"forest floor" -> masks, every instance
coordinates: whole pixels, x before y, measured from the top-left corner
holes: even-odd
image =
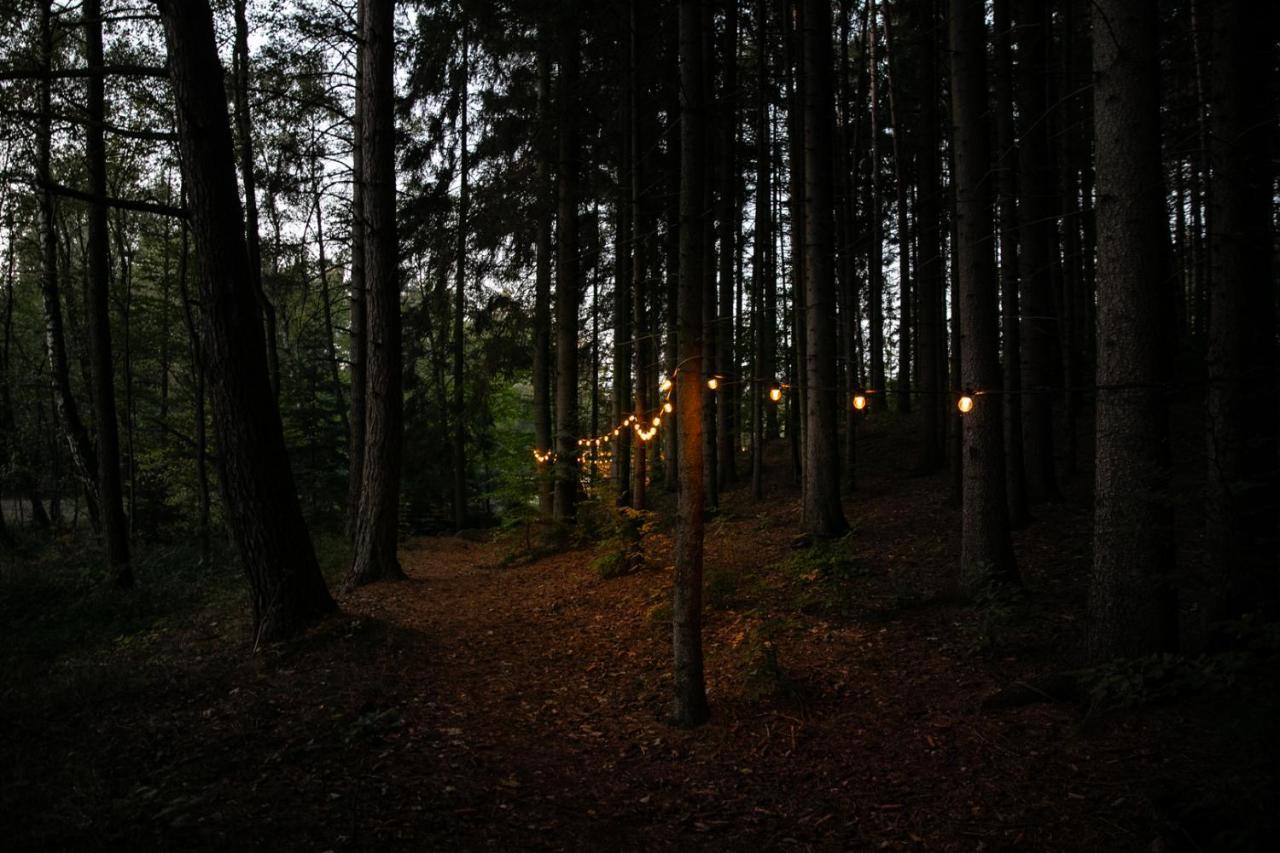
[[[1015,536],[1026,592],[962,605],[948,594],[957,558],[958,511],[946,504],[946,476],[910,477],[886,427],[864,441],[865,474],[845,505],[853,530],[844,540],[807,546],[797,540],[798,494],[788,481],[785,448],[775,448],[768,501],[754,503],[744,487],[729,491],[707,529],[705,646],[711,722],[690,732],[666,724],[670,684],[670,533],[658,519],[644,538],[645,568],[607,580],[592,566],[601,546],[583,546],[529,562],[511,559],[513,545],[452,537],[416,538],[403,548],[407,581],[374,585],[341,598],[341,612],[299,640],[249,653],[243,608],[233,582],[191,581],[179,600],[156,591],[165,562],[139,562],[140,588],[131,598],[48,580],[49,560],[8,566],[0,596],[0,828],[6,849],[788,849],[1101,850],[1262,849],[1276,826],[1275,657],[1255,654],[1136,660],[1090,675],[1090,691],[1069,701],[1033,701],[1048,675],[1076,669],[1091,539],[1087,503],[1077,498],[1037,509],[1039,520]],[[1255,669],[1273,673],[1261,688]]]

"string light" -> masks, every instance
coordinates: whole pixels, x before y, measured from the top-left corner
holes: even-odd
[[[782,390],[780,386],[775,385],[769,389],[769,398],[771,401],[776,403],[780,401],[782,397]]]
[[[660,385],[660,391],[664,393],[671,392],[673,385],[671,378],[664,378]]]
[[[957,404],[957,408],[961,414],[966,414],[972,411],[974,404],[974,397],[968,392],[959,397]]]
[[[713,376],[708,379],[707,383],[707,387],[712,391],[716,390],[719,386],[719,378]]]
[[[855,394],[852,399],[852,404],[854,409],[860,411],[864,410],[867,406],[867,397],[862,394]]]
[[[670,413],[674,411],[674,406],[670,401],[666,401],[663,405],[663,411],[666,413]]]
[[[661,416],[655,416],[652,421],[652,426],[655,428],[660,427],[661,423]]]

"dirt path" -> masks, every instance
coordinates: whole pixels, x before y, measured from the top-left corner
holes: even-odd
[[[461,849],[1147,849],[1174,833],[1178,796],[1160,798],[1173,782],[1196,785],[1186,732],[1122,716],[1083,726],[1078,708],[1049,704],[983,712],[982,700],[1011,682],[1065,666],[1077,637],[1086,516],[1065,504],[1015,542],[1029,591],[1016,607],[954,605],[943,595],[954,564],[955,513],[939,502],[945,483],[896,475],[869,478],[846,507],[855,532],[839,546],[796,549],[797,500],[784,484],[770,491],[786,497],[755,505],[738,489],[708,526],[705,641],[711,723],[692,733],[668,727],[670,539],[660,530],[646,538],[647,569],[607,581],[591,570],[591,549],[570,551],[516,568],[498,568],[503,548],[450,537],[417,539],[403,550],[409,580],[366,587],[341,600],[343,612],[300,640],[248,656],[244,627],[208,613],[94,653],[71,680],[52,673],[44,692],[4,707],[6,776],[0,827],[21,849],[382,850]]]

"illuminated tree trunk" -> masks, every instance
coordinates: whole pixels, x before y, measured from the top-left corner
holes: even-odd
[[[678,317],[680,330],[677,398],[679,410],[679,483],[673,588],[674,723],[689,728],[705,723],[709,715],[704,682],[701,627],[704,512],[702,414],[704,387],[702,373],[703,207],[705,138],[704,91],[702,52],[703,0],[681,0],[679,7],[679,55],[681,107],[680,275]]]

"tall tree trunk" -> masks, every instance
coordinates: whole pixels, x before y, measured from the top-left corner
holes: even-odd
[[[464,20],[462,31],[462,90],[460,94],[460,181],[456,265],[457,276],[453,310],[453,395],[452,399],[453,427],[452,467],[453,473],[453,521],[455,530],[465,529],[467,519],[467,477],[464,355],[465,351],[464,326],[469,204],[470,155],[468,149],[468,138],[470,63],[470,36],[468,23]]]
[[[1209,619],[1235,618],[1252,611],[1274,611],[1277,601],[1277,554],[1278,504],[1276,324],[1276,298],[1273,256],[1273,189],[1276,133],[1274,51],[1278,15],[1273,7],[1235,0],[1216,0],[1212,10],[1211,65],[1211,155],[1213,178],[1210,196],[1209,243],[1211,262],[1207,351],[1208,397],[1208,473],[1207,530],[1215,577],[1208,609]]]
[[[881,203],[879,186],[881,166],[879,152],[879,110],[878,37],[877,12],[872,2],[868,11],[869,24],[867,51],[869,86],[868,114],[870,123],[869,150],[868,214],[870,218],[870,239],[868,261],[868,293],[870,364],[870,386],[875,392],[869,400],[873,408],[883,408],[886,385],[884,322],[883,244]]]
[[[633,174],[635,152],[633,146],[634,100],[639,95],[635,82],[636,69],[631,44],[634,34],[629,27],[622,37],[626,39],[626,63],[621,101],[618,105],[619,154],[616,199],[614,316],[614,420],[619,423],[630,414],[634,414],[641,426],[645,426],[646,409],[640,403],[640,392],[645,384],[638,360],[638,343],[643,337],[639,303],[633,300],[633,280],[636,276],[634,254],[634,223],[636,183]],[[645,451],[645,442],[637,442],[634,451],[635,459],[618,457],[616,461],[618,500],[638,507],[636,489],[643,493],[643,486],[633,480],[642,475],[638,470],[633,477],[631,462],[638,464]],[[629,443],[631,429],[621,431],[621,440]],[[632,367],[636,369],[633,394]]]
[[[680,269],[680,210],[681,184],[679,142],[674,139],[668,143],[673,155],[669,160],[669,174],[666,234],[666,296],[665,303],[666,349],[665,354],[666,376],[674,382],[679,355],[679,331],[678,316]],[[669,429],[664,431],[664,482],[667,492],[677,492],[679,487],[679,421],[680,411],[678,407],[668,418]],[[674,83],[669,88],[676,103],[671,108],[671,115],[679,115],[679,85]],[[672,136],[680,133],[680,121],[671,121]]]
[[[1026,481],[1030,498],[1039,501],[1059,499],[1054,455],[1052,387],[1056,385],[1055,357],[1059,332],[1052,289],[1057,261],[1053,203],[1056,197],[1050,148],[1048,86],[1049,7],[1041,0],[1017,0],[1015,38],[1018,52],[1017,83],[1018,118],[1019,276],[1022,320],[1020,342],[1024,373],[1022,393]]]
[[[194,456],[197,484],[197,533],[202,567],[209,567],[211,560],[211,511],[207,456],[208,451],[206,403],[205,364],[188,284],[189,230],[187,224],[183,222],[178,267],[179,291],[182,299],[184,324],[186,328],[193,386]]]
[[[808,392],[808,379],[805,367],[807,350],[807,328],[804,274],[805,204],[804,126],[805,84],[803,65],[802,0],[784,0],[783,42],[784,46],[784,70],[788,85],[788,203],[790,218],[787,249],[790,275],[791,310],[789,316],[791,332],[788,358],[795,388],[787,400],[788,413],[788,438],[792,452],[793,477],[804,489],[803,468],[805,418],[801,414],[807,410]]]
[[[716,182],[724,166],[717,154],[717,135],[721,106],[716,99],[714,82],[716,75],[714,0],[703,0],[701,5],[703,65],[702,82],[703,90],[702,97],[706,112],[703,133],[705,179],[702,184],[703,190],[703,263],[702,317],[703,329],[703,375],[709,381],[721,372],[717,362],[719,329],[717,321],[716,242]],[[719,507],[718,443],[717,416],[726,387],[722,385],[717,390],[703,395],[703,440],[704,486],[707,506],[714,509]],[[724,380],[717,379],[718,385]]]
[[[945,419],[941,416],[947,411],[946,380],[946,334],[943,307],[943,277],[945,273],[941,224],[942,194],[939,164],[941,142],[939,128],[940,70],[938,60],[940,46],[934,32],[937,19],[936,0],[915,0],[916,30],[922,34],[922,55],[918,67],[917,83],[921,106],[916,217],[918,240],[918,375],[922,397],[918,422],[918,454],[914,470],[921,474],[935,471],[944,464]]]
[[[353,561],[345,583],[350,587],[378,580],[404,577],[397,552],[402,446],[403,410],[400,297],[398,270],[399,247],[396,222],[394,111],[394,13],[392,0],[365,0],[363,36],[365,55],[362,94],[365,100],[362,129],[366,292],[367,296],[366,441]]]
[[[4,287],[4,310],[0,325],[4,337],[0,341],[0,470],[11,470],[16,432],[14,421],[10,372],[15,294],[15,265],[16,251],[14,234],[11,229],[6,242],[6,257]],[[10,548],[15,544],[7,526],[2,499],[0,499],[0,548]],[[5,218],[4,204],[0,204],[0,221]],[[53,443],[54,459],[57,451],[56,443]],[[6,198],[0,194],[0,202]]]
[[[738,86],[737,69],[738,15],[737,0],[727,0],[721,46],[723,70],[719,120],[720,147],[720,191],[718,201],[719,253],[719,303],[716,321],[716,365],[719,372],[733,378],[734,382],[723,387],[719,397],[716,412],[717,472],[721,486],[736,482],[736,413],[734,391],[743,387],[737,376],[733,320],[734,276],[737,251],[735,240],[738,223],[736,199],[738,178],[736,162]]]
[[[704,681],[701,625],[704,516],[703,451],[702,440],[703,354],[702,327],[704,182],[705,124],[702,5],[707,0],[681,0],[679,7],[680,130],[681,172],[680,214],[679,363],[677,378],[680,483],[678,492],[673,595],[674,723],[684,727],[698,726],[709,718]]]
[[[633,298],[631,308],[637,333],[633,354],[635,382],[635,411],[641,423],[652,407],[650,376],[653,364],[653,338],[641,332],[650,328],[648,313],[651,235],[654,224],[649,215],[650,201],[646,190],[650,172],[645,166],[647,153],[651,144],[648,101],[642,96],[648,89],[649,78],[642,63],[642,20],[638,12],[639,0],[629,2],[628,79],[629,137],[627,141],[631,208],[629,241],[632,262],[631,283]],[[632,478],[632,507],[644,510],[647,500],[648,442],[640,442],[636,447],[634,472]],[[623,362],[620,373],[626,374],[630,366]],[[619,306],[620,313],[626,314],[627,306]]]
[[[74,466],[86,498],[87,509],[94,530],[99,528],[98,466],[96,451],[81,417],[71,384],[62,313],[58,266],[58,244],[51,181],[51,78],[45,75],[40,84],[40,114],[37,132],[37,179],[41,187],[39,198],[39,215],[41,266],[41,285],[45,322],[45,342],[60,430],[66,440]],[[51,0],[41,0],[41,19],[42,65],[47,71],[52,71],[53,53]]]
[[[256,189],[255,165],[251,118],[248,100],[250,88],[248,30],[245,0],[234,0],[235,46],[233,57],[235,121],[239,144],[240,165],[245,201],[245,225],[252,283],[261,306],[261,311],[265,326],[269,373],[273,392],[278,400],[280,393],[280,363],[277,340],[278,336],[275,307],[267,296],[262,278],[261,261],[261,246]]]
[[[551,245],[552,216],[551,188],[551,64],[548,45],[549,38],[541,29],[538,33],[536,159],[534,214],[536,221],[533,388],[535,445],[537,452],[539,509],[544,516],[550,516],[553,510],[552,478],[548,463],[553,446],[551,400]],[[630,436],[620,437],[618,458],[625,458]]]
[[[110,262],[108,241],[106,152],[104,137],[105,109],[104,75],[97,72],[89,76],[86,136],[86,160],[90,193],[93,197],[88,214],[89,338],[97,446],[99,496],[106,538],[108,560],[116,587],[130,589],[133,585],[128,528],[123,502],[110,323]],[[90,68],[99,70],[104,65],[101,0],[86,0],[84,9],[87,61]]]
[[[895,200],[899,250],[899,323],[897,397],[899,412],[910,413],[912,405],[912,306],[911,237],[907,204],[908,186],[911,171],[908,129],[901,116],[902,87],[895,73],[895,62],[899,73],[901,59],[896,56],[902,46],[894,47],[891,10],[889,0],[882,0],[888,72],[886,80],[890,107],[890,126],[892,130],[892,150],[895,168]]]
[[[755,211],[752,270],[751,323],[753,343],[752,378],[752,497],[757,500],[763,498],[763,452],[766,439],[764,389],[761,380],[776,382],[769,363],[768,351],[773,339],[766,322],[767,310],[764,304],[768,263],[772,239],[771,222],[771,129],[768,92],[768,0],[758,0],[756,49],[758,82]],[[776,418],[776,401],[770,400],[770,413]]]
[[[1013,101],[1012,26],[1008,0],[994,0],[995,52],[994,86],[996,102],[997,176],[1003,363],[1003,381],[1006,392],[1001,398],[1003,408],[1005,471],[1010,527],[1020,528],[1029,521],[1023,448],[1019,298],[1017,191],[1017,146],[1014,131]]]
[[[986,63],[986,31],[983,7],[969,0],[951,0],[952,106],[955,131],[955,173],[959,279],[959,309],[965,338],[962,354],[962,377],[965,388],[987,392],[966,416],[963,431],[963,515],[960,587],[971,595],[991,584],[1017,582],[1017,572],[1009,536],[1005,487],[1000,398],[1000,367],[998,355],[998,304],[993,246],[990,236],[993,224],[992,185]]]
[[[313,158],[312,169],[312,193],[316,216],[316,238],[318,275],[325,340],[325,350],[329,368],[328,372],[336,413],[343,427],[343,434],[350,439],[350,425],[347,414],[340,371],[340,362],[336,346],[335,328],[328,276],[329,271],[324,234],[321,177]]]
[[[1159,15],[1157,0],[1094,0],[1095,142],[1097,157],[1098,275],[1098,345],[1093,573],[1089,593],[1088,652],[1092,659],[1146,654],[1174,647],[1177,630],[1175,602],[1167,574],[1173,566],[1173,522],[1168,490],[1170,474],[1169,421],[1163,382],[1168,379],[1167,298],[1166,217],[1160,164],[1158,27]]]
[[[809,384],[805,410],[807,422],[804,472],[805,526],[813,534],[827,537],[842,534],[849,528],[840,503],[836,358],[833,195],[832,191],[833,131],[833,62],[831,40],[832,22],[829,0],[806,0],[803,17],[805,97],[805,174],[804,293],[807,330],[806,370]]]
[[[360,506],[368,406],[367,381],[368,327],[364,222],[365,218],[364,153],[362,144],[365,102],[363,91],[365,51],[362,45],[365,5],[357,2],[357,19],[355,100],[352,124],[352,172],[350,294],[350,336],[351,436],[348,466],[348,488],[346,508],[346,525],[348,537],[354,542]]]
[[[579,145],[576,109],[580,60],[579,45],[580,36],[575,2],[569,2],[561,13],[559,43],[560,56],[557,98],[559,147],[557,232],[558,236],[555,303],[557,372],[555,409],[557,449],[555,490],[555,516],[561,519],[573,518],[578,488],[578,321],[579,301],[578,167]]]
[[[291,636],[335,606],[325,586],[303,518],[288,458],[278,409],[269,384],[259,302],[253,289],[236,184],[231,126],[224,106],[223,71],[217,55],[212,13],[202,0],[179,3],[165,0],[157,3],[164,25],[177,114],[181,159],[198,259],[202,302],[204,366],[213,405],[214,424],[222,457],[222,484],[226,516],[252,589],[254,633],[258,642]]]

